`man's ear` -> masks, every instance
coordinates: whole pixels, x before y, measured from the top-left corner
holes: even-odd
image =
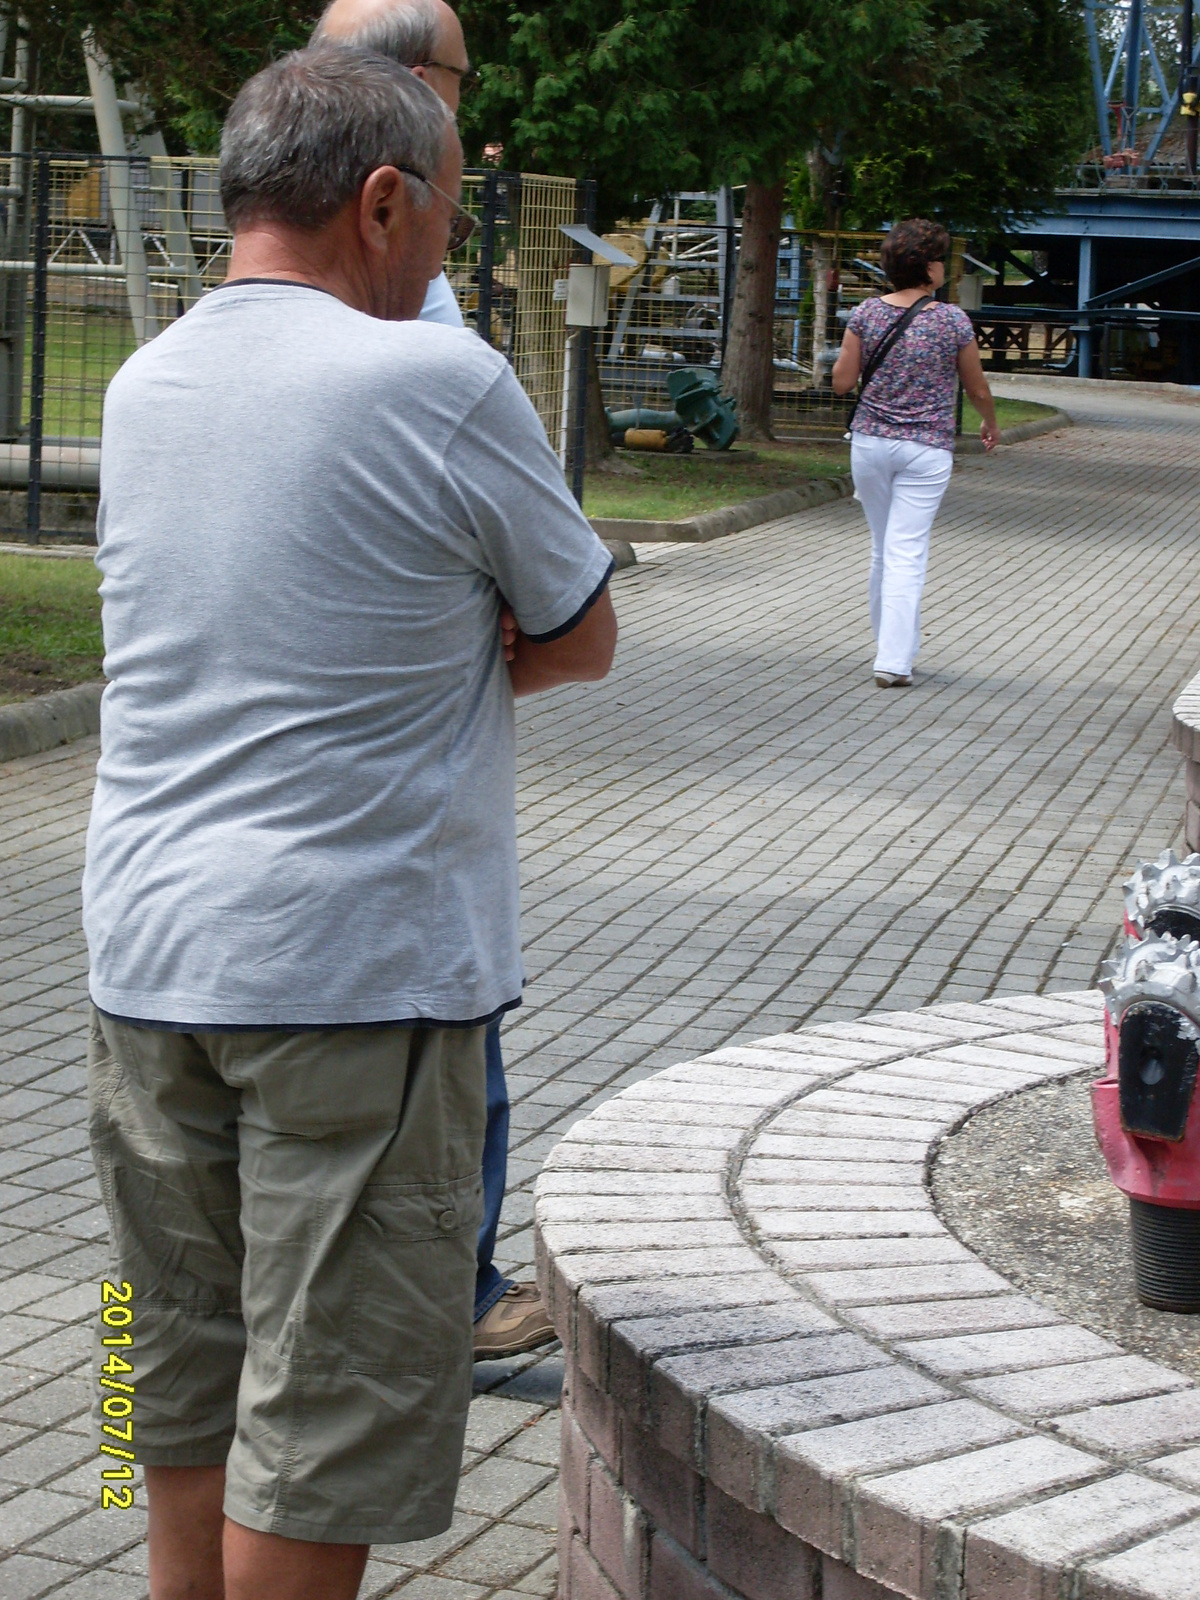
[[[386,252],[389,240],[404,223],[411,203],[404,177],[395,167],[385,166],[373,171],[364,182],[359,201],[359,227],[364,243],[369,250],[381,254]]]

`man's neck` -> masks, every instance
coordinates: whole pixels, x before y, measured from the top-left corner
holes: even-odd
[[[326,291],[353,308],[371,314],[372,308],[369,285],[357,281],[357,275],[347,269],[344,256],[331,251],[326,235],[311,235],[267,223],[252,226],[235,234],[226,283],[247,279],[267,280],[271,279],[308,285]]]

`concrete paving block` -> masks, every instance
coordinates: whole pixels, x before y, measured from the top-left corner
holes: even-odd
[[[964,1600],[1054,1600],[1061,1591],[1064,1570],[1088,1557],[1148,1535],[1185,1516],[1200,1512],[1200,1498],[1177,1491],[1134,1473],[1126,1472],[971,1525],[965,1538]]]
[[[514,1581],[544,1560],[554,1545],[553,1536],[540,1530],[524,1528],[512,1523],[494,1523],[478,1536],[440,1564],[437,1575],[481,1585],[485,1591]]]
[[[934,1597],[962,1566],[962,1519],[996,1506],[1099,1475],[1108,1469],[1105,1461],[1040,1436],[1012,1440],[859,1483],[854,1510],[854,1534],[857,1570],[910,1596]]]
[[[1143,1358],[1121,1354],[969,1380],[963,1386],[984,1400],[1026,1416],[1049,1416],[1090,1403],[1106,1402],[1188,1388],[1188,1378]]]
[[[758,1345],[836,1329],[835,1319],[808,1302],[798,1299],[774,1304],[718,1310],[700,1310],[668,1317],[651,1317],[612,1323],[609,1328],[609,1362],[607,1388],[632,1415],[643,1416],[648,1400],[648,1378],[651,1365],[662,1357],[715,1349]]]
[[[911,1141],[925,1148],[944,1126],[943,1121],[901,1118],[887,1119],[861,1113],[813,1109],[810,1095],[779,1114],[770,1124],[773,1131],[824,1137],[849,1137],[883,1143],[898,1141]]]
[[[738,1600],[738,1597],[666,1533],[656,1530],[651,1543],[648,1600]],[[573,1591],[568,1600],[577,1600]]]
[[[536,1193],[539,1200],[562,1196],[653,1196],[678,1197],[688,1194],[707,1195],[723,1193],[723,1176],[709,1171],[683,1171],[655,1169],[640,1171],[627,1169],[583,1170],[556,1166],[556,1158],[563,1145],[558,1145],[537,1176]]]
[[[606,1120],[598,1120],[595,1114],[574,1125],[562,1137],[572,1143],[597,1147],[607,1153],[612,1147],[626,1146],[639,1149],[664,1147],[680,1151],[724,1151],[737,1140],[734,1130],[749,1126],[758,1118],[748,1110],[743,1117],[733,1116],[726,1125],[723,1115],[719,1126],[709,1119],[698,1125],[675,1123],[659,1118],[641,1117],[617,1118],[616,1111],[621,1102],[612,1100],[603,1107]]]
[[[780,1241],[797,1240],[851,1239],[864,1242],[873,1237],[894,1239],[943,1237],[946,1230],[930,1205],[920,1210],[896,1211],[839,1211],[772,1209],[757,1204],[753,1214],[753,1227],[757,1237],[786,1259],[780,1247]]]
[[[47,1533],[28,1546],[30,1552],[66,1561],[94,1563],[106,1560],[131,1545],[139,1543],[145,1536],[146,1514],[140,1506],[135,1505],[130,1511],[116,1512],[97,1509],[87,1511],[73,1521]]]
[[[756,1142],[743,1166],[741,1177],[744,1183],[761,1182],[807,1184],[862,1185],[904,1184],[919,1188],[923,1185],[924,1163],[872,1162],[804,1157],[787,1148],[788,1136],[781,1136],[777,1139],[768,1136]]]
[[[631,1223],[640,1224],[723,1220],[731,1214],[728,1202],[720,1195],[612,1195],[588,1196],[575,1194],[542,1196],[537,1203],[535,1215],[539,1226],[557,1223]],[[500,1219],[502,1229],[510,1222],[511,1212],[507,1200]]]
[[[599,1459],[593,1459],[590,1469],[589,1501],[590,1511],[588,1548],[619,1592],[630,1600],[641,1600],[649,1563],[649,1525],[643,1510],[621,1487]]]
[[[855,1335],[840,1330],[770,1343],[668,1357],[656,1362],[649,1376],[648,1421],[662,1446],[683,1460],[700,1459],[701,1443],[700,1427],[705,1407],[715,1395],[740,1390],[755,1390],[883,1364],[887,1357],[875,1347]]]
[[[622,1481],[637,1504],[645,1509],[655,1526],[665,1530],[697,1559],[704,1559],[706,1550],[706,1485],[698,1473],[662,1449],[649,1432],[627,1421],[622,1430]]]
[[[1012,1438],[1025,1432],[1019,1423],[975,1402],[953,1399],[862,1421],[846,1423],[778,1440],[775,1451],[775,1513],[781,1523],[800,1537],[826,1550],[840,1550],[855,1476],[921,1463]]]
[[[708,1475],[720,1488],[753,1509],[770,1510],[774,1483],[773,1438],[839,1422],[878,1416],[950,1398],[946,1389],[877,1354],[875,1363],[860,1370],[799,1383],[716,1397],[708,1405],[706,1454]]]
[[[552,1476],[546,1468],[501,1455],[486,1456],[460,1478],[456,1506],[469,1513],[499,1517],[546,1484]]]
[[[867,1097],[932,1102],[941,1110],[962,1112],[990,1092],[999,1092],[1001,1083],[994,1084],[937,1079],[928,1071],[918,1077],[901,1072],[904,1063],[889,1063],[887,1070],[876,1068],[869,1072],[856,1073],[839,1081],[838,1092],[861,1094]]]
[[[1200,1522],[1200,1518],[1149,1539],[1121,1553],[1088,1565],[1085,1569],[1080,1587],[1085,1600],[1200,1600]]]
[[[539,1227],[548,1248],[557,1254],[565,1255],[593,1251],[605,1252],[683,1248],[742,1247],[743,1237],[734,1221],[722,1219],[700,1220],[692,1219],[682,1222],[579,1222],[563,1223],[543,1221],[539,1218]]]
[[[1161,1450],[1173,1444],[1183,1445],[1200,1439],[1200,1390],[1192,1388],[1175,1393],[1105,1405],[1056,1417],[1053,1424],[1056,1432],[1086,1447],[1123,1452]]]
[[[1009,1292],[980,1298],[939,1300],[890,1305],[858,1306],[846,1314],[853,1323],[882,1338],[895,1340],[927,1338],[943,1334],[979,1334],[1006,1330],[1046,1327],[1064,1321],[1059,1315],[1038,1301]]]
[[[898,1351],[937,1375],[963,1377],[993,1372],[1013,1373],[1023,1368],[1050,1367],[1063,1362],[1124,1355],[1120,1347],[1082,1328],[1069,1324],[1056,1326],[901,1342],[897,1347]]]
[[[699,1305],[712,1308],[755,1307],[799,1300],[796,1289],[760,1263],[759,1270],[730,1277],[704,1275],[680,1279],[662,1279],[601,1285],[592,1283],[582,1289],[575,1303],[575,1354],[582,1369],[595,1381],[607,1383],[609,1372],[610,1328],[625,1319],[691,1314]]]
[[[825,1110],[861,1116],[934,1122],[942,1129],[953,1125],[967,1108],[970,1101],[947,1102],[927,1093],[906,1096],[861,1090],[851,1091],[843,1089],[840,1083],[835,1087],[819,1089],[806,1099],[814,1110]]]
[[[816,1600],[821,1593],[817,1586],[820,1573],[820,1557],[816,1551],[801,1544],[772,1518],[754,1512],[715,1489],[710,1489],[706,1503],[707,1563],[710,1572],[748,1600]]]
[[[792,1268],[808,1272],[841,1269],[912,1266],[970,1261],[975,1259],[970,1252],[947,1233],[943,1232],[932,1237],[787,1241],[777,1241],[774,1246],[775,1253]]]
[[[1146,1469],[1155,1471],[1188,1488],[1200,1489],[1200,1446],[1156,1458],[1145,1463]]]
[[[723,1110],[731,1107],[763,1109],[806,1087],[812,1080],[806,1076],[748,1072],[727,1068],[714,1069],[723,1076],[718,1081],[689,1073],[686,1069],[655,1074],[652,1078],[630,1085],[622,1090],[619,1101],[622,1114],[636,1105],[672,1107],[672,1116],[678,1110],[694,1109],[698,1116],[712,1116],[711,1106]]]
[[[1010,1287],[1005,1279],[974,1259],[969,1261],[922,1267],[870,1268],[840,1272],[814,1272],[808,1276],[815,1291],[841,1305],[852,1307],[877,1304],[898,1304],[908,1301],[926,1301],[936,1297],[953,1299],[977,1294],[981,1296],[1001,1293]]]
[[[613,1172],[625,1171],[650,1174],[666,1172],[723,1172],[727,1160],[723,1149],[684,1148],[676,1144],[661,1145],[625,1144],[619,1148],[591,1142],[564,1139],[555,1146],[546,1164],[553,1170]]]
[[[924,1164],[928,1141],[840,1137],[832,1135],[792,1134],[778,1131],[778,1124],[773,1122],[752,1146],[753,1154],[791,1157],[810,1160],[915,1164]]]
[[[738,1187],[747,1208],[754,1211],[772,1204],[796,1209],[857,1211],[863,1209],[908,1211],[917,1207],[920,1200],[928,1201],[926,1191],[918,1184],[840,1184],[786,1183],[748,1179],[744,1175]]]

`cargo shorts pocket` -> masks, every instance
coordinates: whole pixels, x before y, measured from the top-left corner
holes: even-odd
[[[363,1191],[353,1219],[353,1302],[347,1313],[351,1327],[348,1369],[355,1372],[403,1374],[450,1368],[470,1354],[477,1237],[482,1210],[482,1182],[477,1172],[466,1177],[429,1184],[369,1184]]]

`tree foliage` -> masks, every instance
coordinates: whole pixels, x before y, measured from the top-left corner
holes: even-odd
[[[596,178],[602,215],[610,218],[635,200],[676,190],[750,181],[776,183],[829,109],[850,104],[859,92],[854,78],[901,40],[919,0],[654,0],[564,0],[557,6],[523,10],[518,0],[464,0],[460,11],[472,53],[483,66],[483,89],[460,116],[472,152],[489,142],[503,142],[506,165]]]
[[[242,83],[275,55],[304,44],[323,5],[323,0],[29,0],[21,5],[42,62],[43,86],[53,63],[61,74],[81,71],[78,40],[84,28],[91,28],[113,62],[119,81],[138,82],[144,89],[169,128],[187,148],[202,152],[215,150],[225,110]]]
[[[1091,113],[1086,52],[1079,5],[1073,0],[929,0],[904,41],[864,83],[860,114],[838,126],[827,118],[822,129],[823,142],[842,137],[846,164],[843,221],[867,228],[902,215],[929,215],[962,232],[986,238],[1000,232],[1006,218],[1050,204],[1068,166],[1088,142]],[[794,197],[805,211],[811,165],[797,175]],[[818,214],[822,223],[838,197],[822,194]]]

